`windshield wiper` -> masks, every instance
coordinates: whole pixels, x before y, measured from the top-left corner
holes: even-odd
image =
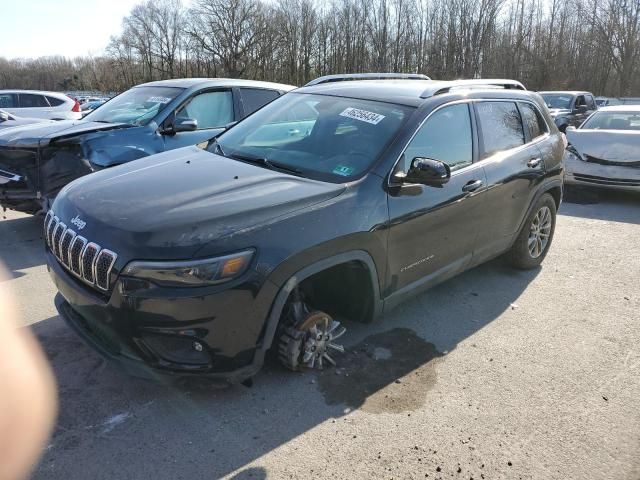
[[[228,155],[228,157],[252,163],[261,165],[274,170],[276,169],[286,171],[291,173],[300,174],[302,173],[302,171],[290,166],[274,161],[268,159],[263,157],[254,156],[243,154],[235,153]]]
[[[214,152],[212,153],[218,153],[218,151],[221,155],[226,157],[225,153],[222,147],[219,143],[217,137],[215,137],[210,140],[209,141],[207,145],[207,150],[212,146],[214,146]]]

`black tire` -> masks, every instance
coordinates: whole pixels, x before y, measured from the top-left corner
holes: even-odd
[[[550,194],[544,193],[536,203],[530,214],[527,218],[523,227],[507,255],[507,257],[512,266],[521,269],[532,269],[538,267],[545,257],[552,243],[556,221],[556,206],[555,201]],[[533,222],[540,219],[539,215],[544,216],[545,209],[548,209],[550,216],[550,227],[548,231],[548,238],[543,248],[538,248],[539,252],[536,252],[536,247],[533,247],[533,253],[530,249],[532,230],[537,229]]]

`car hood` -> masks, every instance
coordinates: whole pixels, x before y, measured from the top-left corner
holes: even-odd
[[[566,132],[567,140],[573,147],[586,160],[589,156],[593,159],[621,163],[636,163],[640,162],[640,131],[586,130],[575,130]]]
[[[571,113],[571,110],[567,109],[554,108],[550,108],[549,111],[551,116],[554,117],[563,115],[567,115]]]
[[[55,140],[61,139],[94,132],[131,127],[127,124],[121,124],[90,122],[78,120],[76,121],[61,121],[49,123],[44,123],[40,122],[32,124],[19,126],[0,131],[0,146],[31,148],[35,148],[45,146]]]
[[[164,259],[190,258],[204,245],[222,238],[232,237],[239,232],[265,227],[271,222],[295,211],[337,196],[346,189],[344,185],[320,182],[286,174],[216,155],[195,147],[187,147],[156,155],[134,162],[98,172],[74,181],[60,192],[52,209],[67,226],[76,217],[87,225],[80,233],[88,239],[129,258]]]

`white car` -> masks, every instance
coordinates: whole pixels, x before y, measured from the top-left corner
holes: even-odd
[[[47,122],[51,122],[50,120],[46,120],[37,118],[28,118],[20,117],[10,114],[4,110],[0,110],[0,130],[6,128],[24,125]]]
[[[640,105],[619,105],[600,108],[587,119],[579,128],[569,127],[566,132],[568,144],[564,159],[565,167],[564,184],[569,184],[605,188],[640,191]]]
[[[22,117],[37,118],[53,120],[76,120],[81,118],[80,104],[66,95],[61,93],[41,91],[19,90],[0,90],[0,108],[8,113],[17,115]]]

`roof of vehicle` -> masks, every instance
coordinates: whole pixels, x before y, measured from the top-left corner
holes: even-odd
[[[452,88],[451,93],[464,91],[489,93],[494,94],[500,92],[498,96],[513,95],[517,98],[527,98],[533,92],[520,89],[513,89],[497,88],[488,84],[497,80],[487,79],[487,84],[483,85],[480,80],[475,84],[464,85],[464,81],[407,80],[401,79],[397,80],[363,80],[325,83],[298,88],[295,93],[311,93],[356,98],[366,100],[381,101],[417,107],[427,99],[439,93],[448,93],[443,91],[450,87]]]
[[[539,91],[536,93],[543,94],[556,94],[577,95],[581,95],[585,94],[592,95],[592,93],[587,91]]]
[[[33,94],[37,94],[44,95],[53,96],[66,99],[71,100],[66,94],[59,92],[45,91],[33,90],[11,89],[4,89],[0,91],[0,93],[15,93],[22,94],[20,93],[28,94],[26,93]]]
[[[640,113],[640,105],[634,104],[625,104],[621,105],[609,106],[601,107],[597,112],[631,112],[636,113],[636,112]]]
[[[295,86],[277,83],[258,81],[239,79],[217,78],[184,78],[182,79],[174,79],[155,81],[138,85],[135,87],[150,86],[187,88],[205,86],[208,84],[211,86],[238,86],[275,89],[289,91],[295,88]]]

